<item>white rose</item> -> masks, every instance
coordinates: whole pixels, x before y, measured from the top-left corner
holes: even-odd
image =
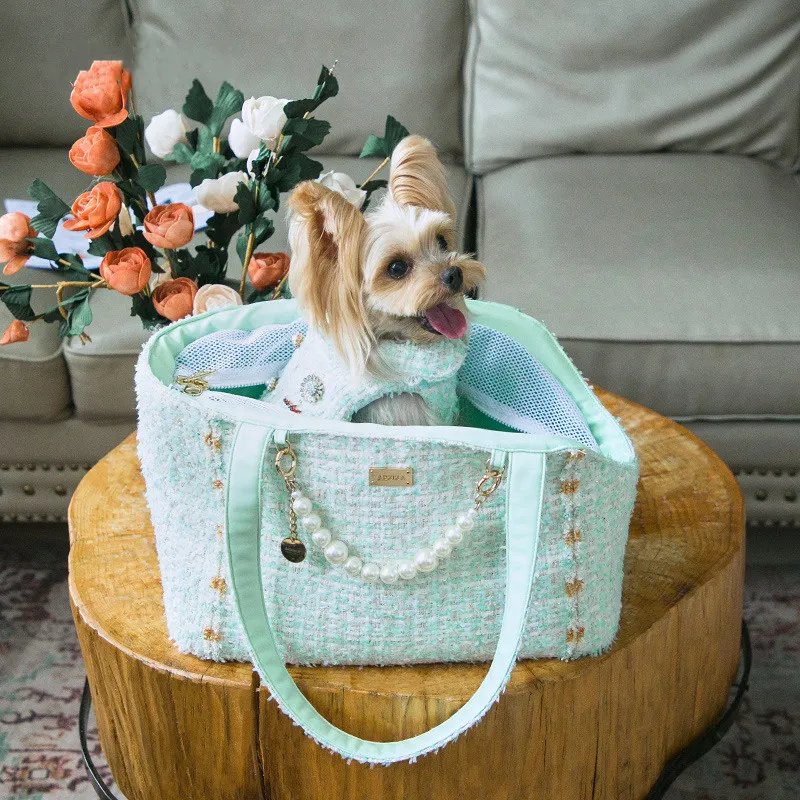
[[[242,304],[242,299],[238,293],[232,288],[226,285],[220,284],[208,284],[199,288],[195,296],[193,308],[193,314],[196,315],[204,312]]]
[[[251,98],[244,101],[241,113],[243,123],[252,135],[265,142],[270,148],[274,148],[277,139],[287,119],[282,110],[288,101],[287,99],[280,99],[270,96],[264,96],[259,98]]]
[[[329,171],[321,174],[317,180],[321,184],[326,187],[341,194],[352,204],[357,208],[361,207],[367,194],[367,192],[358,188],[355,182],[351,177],[344,173]]]
[[[239,183],[247,183],[249,179],[247,173],[239,171],[226,173],[216,179],[205,179],[195,189],[195,194],[198,202],[206,208],[219,213],[228,213],[238,210],[238,205],[234,200]]]
[[[168,109],[162,113],[154,116],[145,130],[145,138],[153,154],[160,158],[165,158],[170,155],[178,142],[186,141],[187,128],[180,113],[172,109]]]
[[[237,118],[232,121],[229,133],[228,140],[231,149],[238,158],[244,158],[248,156],[253,149],[258,149],[261,141],[258,137],[251,133],[248,127],[239,119]]]

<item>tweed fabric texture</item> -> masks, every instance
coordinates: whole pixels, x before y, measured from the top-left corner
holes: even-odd
[[[456,392],[457,374],[465,359],[467,348],[465,341],[444,339],[431,344],[418,344],[407,341],[380,341],[375,349],[385,377],[366,373],[360,377],[354,377],[346,364],[336,352],[330,342],[314,330],[309,330],[281,374],[274,389],[268,389],[262,398],[266,404],[281,404],[298,413],[338,420],[349,421],[356,412],[380,397],[407,392],[421,395],[439,425],[450,425],[454,420],[458,403]]]
[[[491,660],[497,643],[504,600],[506,480],[481,510],[475,529],[456,553],[435,572],[398,585],[368,584],[327,563],[311,543],[307,559],[299,565],[283,560],[278,544],[288,532],[288,499],[285,487],[267,460],[262,479],[262,572],[266,605],[277,642],[287,662],[310,664],[380,664]],[[149,344],[138,361],[136,379],[139,410],[139,451],[156,538],[169,634],[181,651],[214,660],[248,660],[249,652],[230,594],[224,536],[225,482],[237,420],[235,407],[210,410],[158,381],[147,364]],[[570,658],[599,653],[613,643],[619,620],[623,559],[638,470],[594,452],[564,449],[549,453],[536,573],[520,656]],[[469,446],[404,437],[374,438],[307,431],[290,435],[298,457],[298,483],[314,502],[326,526],[364,560],[407,557],[435,540],[473,502],[476,481],[484,474],[487,452]],[[413,487],[369,487],[366,480],[370,466],[412,466],[416,480]]]

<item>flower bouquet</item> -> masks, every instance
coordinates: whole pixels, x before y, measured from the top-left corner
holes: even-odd
[[[7,276],[19,271],[33,255],[45,260],[58,275],[55,284],[0,284],[0,299],[15,318],[0,339],[0,345],[27,340],[33,322],[58,322],[60,336],[79,336],[85,343],[92,316],[89,301],[94,290],[112,290],[131,297],[131,315],[140,317],[145,326],[156,327],[212,308],[276,299],[287,293],[288,254],[259,251],[275,230],[271,216],[279,210],[281,196],[303,180],[315,179],[338,191],[359,208],[367,207],[371,193],[387,184],[375,177],[408,131],[390,115],[383,137],[369,136],[360,156],[383,156],[383,162],[359,186],[345,173],[323,173],[323,165],[305,154],[325,139],[331,123],[313,116],[320,106],[339,92],[332,69],[323,66],[311,97],[291,101],[268,96],[248,99],[225,81],[212,101],[198,80],[194,80],[180,112],[171,109],[155,116],[147,126],[135,110],[131,76],[120,61],[95,61],[89,70],[79,72],[69,99],[76,112],[93,123],[71,149],[68,158],[77,169],[96,178],[92,186],[68,205],[39,178],[29,187],[39,213],[31,218],[17,211],[0,216],[0,258]],[[163,163],[148,163],[146,144],[153,155],[165,161],[189,165],[196,201],[211,213],[204,231],[206,241],[189,247],[195,236],[195,209],[183,203],[158,204],[154,194],[165,184],[167,173]],[[60,222],[68,231],[82,231],[90,242],[88,253],[102,258],[98,273],[86,267],[79,254],[58,251],[52,239]],[[32,289],[53,289],[55,304],[40,314],[31,307]],[[230,245],[234,241],[243,270],[239,282],[226,279]]]

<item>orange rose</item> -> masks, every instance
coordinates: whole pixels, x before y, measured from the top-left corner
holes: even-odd
[[[75,220],[64,220],[64,228],[73,231],[86,230],[85,238],[94,239],[103,235],[112,227],[120,212],[122,204],[122,197],[121,193],[115,184],[110,182],[102,182],[95,185],[91,190],[80,195],[74,202],[71,209]]]
[[[192,314],[194,299],[198,289],[195,282],[186,277],[181,277],[176,279],[159,284],[152,292],[152,297],[155,309],[162,316],[172,321],[176,321]]]
[[[130,296],[142,291],[147,286],[151,273],[151,264],[150,260],[144,251],[137,247],[130,247],[117,251],[111,251],[105,254],[100,266],[100,274],[110,287],[122,294]]]
[[[102,127],[92,126],[87,131],[85,136],[75,142],[69,153],[69,159],[76,168],[89,175],[98,176],[110,174],[118,164],[120,160],[120,154],[116,142]]]
[[[30,331],[28,326],[23,322],[19,320],[14,320],[8,327],[0,338],[0,346],[20,342],[28,341]]]
[[[122,61],[94,61],[89,71],[80,71],[75,81],[70,97],[71,104],[79,115],[96,123],[97,126],[104,128],[119,125],[127,119],[126,100],[131,87],[131,77],[129,72],[123,69]]]
[[[248,275],[253,286],[258,291],[268,290],[275,287],[284,278],[288,271],[290,262],[287,253],[253,253],[248,266]]]
[[[3,274],[10,275],[16,273],[24,266],[28,259],[32,246],[30,242],[26,241],[27,237],[34,238],[38,235],[36,230],[30,226],[30,217],[20,212],[11,212],[0,217],[0,262],[7,262],[3,270]]]
[[[144,228],[143,235],[153,246],[169,249],[174,249],[187,245],[194,235],[194,219],[192,209],[186,205],[179,202],[167,205],[158,205],[152,208],[144,219]]]

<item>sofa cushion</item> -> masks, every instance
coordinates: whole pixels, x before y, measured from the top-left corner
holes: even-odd
[[[566,4],[543,0],[473,0],[469,52],[465,65],[465,133],[468,162],[478,173],[523,158],[579,152],[632,152],[672,149],[758,155],[787,167],[798,166],[800,129],[800,4],[795,0],[768,0],[732,3],[727,0],[644,0],[580,0]]]
[[[69,378],[56,325],[38,323],[32,326],[29,341],[0,348],[0,418],[8,420],[51,420],[60,418],[70,412]],[[53,148],[0,148],[0,211],[5,197],[27,199],[29,184],[40,175],[68,203],[89,185],[91,178],[79,172],[69,163],[66,150]],[[10,278],[0,277],[6,283],[53,283],[56,276],[42,270],[25,269]],[[55,303],[53,290],[35,290],[32,302],[35,310],[42,311]],[[0,303],[0,332],[14,319],[4,306]]]
[[[30,339],[26,341],[0,347],[0,419],[52,421],[68,415],[70,406],[70,392],[68,375],[57,326],[38,322],[30,325]],[[44,284],[53,282],[53,276],[46,272],[25,268],[12,277],[0,276],[0,280],[9,284],[26,283]],[[54,305],[54,290],[34,290],[31,303],[35,312],[41,312]],[[0,335],[14,318],[4,305],[0,302]]]
[[[755,159],[718,155],[665,154],[632,156],[569,156],[531,161],[484,175],[479,185],[479,254],[490,270],[486,297],[517,306],[544,321],[562,341],[588,379],[668,415],[690,417],[729,415],[800,415],[800,314],[797,306],[800,295],[800,187],[796,179]]]
[[[320,116],[331,121],[333,130],[324,144],[325,151],[352,154],[359,153],[368,134],[382,134],[386,114],[394,115],[412,131],[430,137],[444,152],[460,152],[461,70],[466,11],[462,0],[442,0],[433,7],[425,0],[376,5],[372,0],[337,0],[322,7],[316,2],[243,1],[235,3],[203,2],[187,3],[180,0],[135,0],[134,17],[137,44],[135,80],[137,107],[148,117],[167,108],[180,109],[193,77],[198,77],[212,97],[222,80],[227,80],[248,96],[306,97],[314,87],[321,62],[331,66],[336,58],[341,92],[320,110]]]
[[[150,334],[143,327],[139,318],[130,316],[130,299],[109,291],[94,292],[91,303],[94,318],[89,330],[91,342],[83,345],[75,336],[66,342],[64,352],[69,371],[76,416],[86,419],[133,419],[135,415],[135,401],[133,389],[134,364],[143,344]],[[359,183],[377,166],[377,160],[337,156],[328,156],[323,159],[325,168],[348,173]],[[459,216],[459,221],[463,224],[471,189],[471,182],[464,168],[447,165],[446,169]],[[274,218],[276,232],[258,249],[269,252],[289,250],[285,213],[282,209]],[[241,272],[239,260],[232,247],[228,275],[236,278]],[[169,171],[168,182],[185,179],[185,168],[174,168]]]
[[[78,115],[69,104],[70,84],[81,69],[87,69],[95,59],[120,59],[130,62],[130,48],[127,38],[127,13],[124,0],[95,0],[91,2],[57,2],[41,4],[23,0],[3,0],[2,9],[3,32],[0,53],[0,145],[71,145],[91,123]]]

